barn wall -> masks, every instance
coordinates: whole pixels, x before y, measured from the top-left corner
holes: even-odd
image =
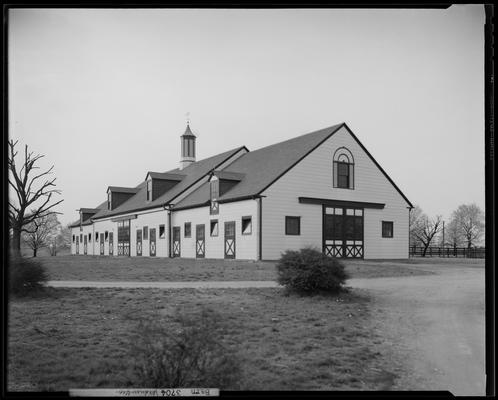
[[[209,215],[209,207],[203,207],[177,211],[172,214],[172,226],[179,226],[181,234],[181,257],[192,258],[196,258],[195,237],[197,224],[205,224],[205,258],[224,258],[224,222],[231,221],[235,221],[236,229],[236,259],[249,259],[256,260],[258,256],[257,252],[258,248],[258,231],[257,200],[246,200],[238,202],[219,204],[219,215]],[[242,216],[252,216],[252,233],[249,235],[242,235],[241,228],[241,220]],[[210,221],[218,219],[218,236],[210,237]],[[185,222],[191,222],[191,238],[185,238],[184,233],[184,226]]]
[[[262,194],[266,196],[263,200],[263,259],[277,259],[284,249],[298,249],[306,244],[322,248],[322,205],[299,204],[298,197],[311,197],[350,201],[385,203],[385,209],[379,210],[365,209],[364,226],[364,258],[408,258],[408,204],[344,127],[343,127],[273,184]],[[343,146],[352,152],[355,161],[354,172],[354,190],[349,189],[333,188],[333,155],[336,149]],[[301,216],[301,236],[285,236],[285,216]],[[381,220],[394,221],[394,238],[381,238]]]

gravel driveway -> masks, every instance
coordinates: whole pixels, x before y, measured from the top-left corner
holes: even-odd
[[[373,296],[373,315],[375,319],[375,327],[386,339],[386,343],[392,347],[393,351],[403,358],[409,372],[400,378],[395,389],[404,390],[448,390],[455,395],[485,395],[485,347],[484,268],[420,265],[421,268],[433,270],[437,275],[389,278],[359,279],[348,280],[348,286],[368,290]]]

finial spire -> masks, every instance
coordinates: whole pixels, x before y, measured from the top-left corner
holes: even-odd
[[[188,112],[184,115],[186,115],[186,120],[188,126],[190,123],[190,112]]]

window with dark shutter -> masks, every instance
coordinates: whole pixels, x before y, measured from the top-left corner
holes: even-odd
[[[288,235],[300,235],[300,217],[298,216],[286,216],[285,219],[285,234]]]
[[[190,238],[191,236],[191,222],[185,222],[184,227],[184,237],[186,238]]]
[[[385,238],[392,238],[393,236],[393,222],[391,221],[382,221],[382,237]]]

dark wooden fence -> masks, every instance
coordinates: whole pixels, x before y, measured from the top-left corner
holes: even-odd
[[[426,252],[425,257],[454,257],[477,258],[485,258],[485,247],[476,248],[454,247],[429,247]],[[423,256],[424,248],[417,246],[410,246],[410,256]]]

